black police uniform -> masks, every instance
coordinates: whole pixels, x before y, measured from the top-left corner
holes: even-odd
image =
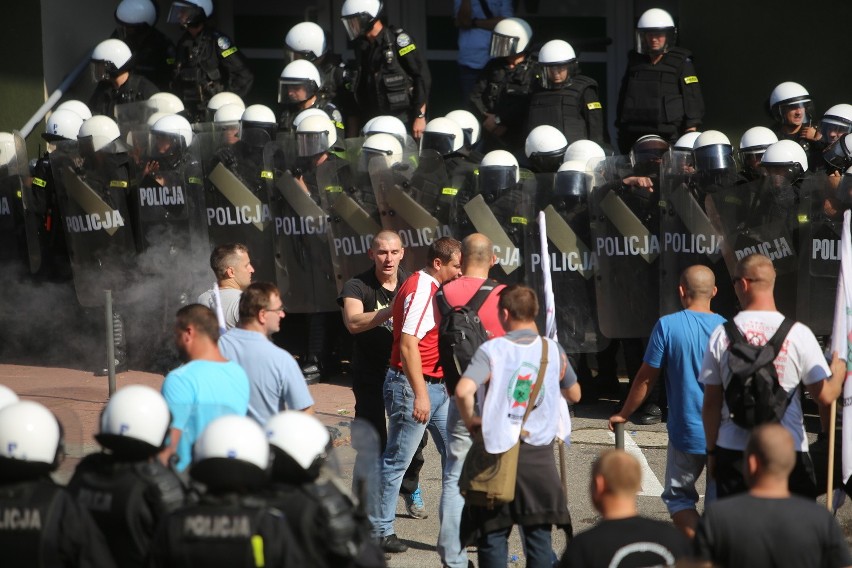
[[[152,568],[166,568],[212,566],[227,566],[233,568],[265,566],[270,568],[311,566],[304,562],[301,546],[294,537],[282,512],[269,506],[261,499],[229,493],[222,495],[203,495],[198,504],[182,508],[168,515],[160,525],[151,547],[148,566]]]
[[[349,118],[357,115],[358,109],[354,93],[354,81],[356,74],[342,59],[340,55],[333,53],[326,53],[319,62],[315,62],[320,74],[323,83],[319,93],[321,98],[332,103],[344,117]],[[353,132],[349,136],[357,136],[357,132]]]
[[[91,568],[116,566],[105,540],[87,511],[77,504],[72,495],[49,478],[0,485],[0,549],[2,553],[2,564],[4,568],[29,568],[37,566]]]
[[[385,25],[373,42],[364,37],[354,40],[353,45],[357,63],[357,75],[354,92],[361,112],[361,124],[374,117],[381,115],[394,115],[409,126],[420,113],[423,105],[427,103],[431,87],[431,75],[422,50],[418,49],[413,38],[402,29]]]
[[[535,76],[534,64],[528,55],[524,60],[512,68],[507,67],[506,58],[496,58],[491,60],[482,71],[471,93],[470,102],[474,114],[483,122],[486,113],[495,115],[507,131],[503,138],[498,140],[488,132],[483,131],[484,150],[505,149],[511,152],[520,159],[524,158],[524,145],[526,137],[526,126],[533,80]]]
[[[686,129],[701,127],[705,107],[697,75],[692,60],[690,51],[679,47],[673,47],[668,50],[656,64],[651,63],[649,56],[631,50],[628,56],[628,66],[620,89],[616,121],[621,152],[625,155],[637,139],[644,135],[655,134],[673,143]]]
[[[45,152],[41,157],[37,159],[31,171],[32,175],[31,186],[35,205],[32,213],[39,217],[39,236],[42,260],[41,275],[50,280],[67,280],[71,277],[70,266],[64,233],[61,227],[61,220],[58,207],[55,184],[50,164],[50,154]]]
[[[86,457],[78,465],[68,487],[80,505],[87,509],[105,537],[115,559],[123,567],[144,567],[149,547],[159,521],[169,513],[184,505],[185,495],[184,489],[176,474],[157,461],[125,461],[107,453],[96,453]]]
[[[137,75],[135,71],[130,73],[126,82],[116,89],[110,81],[100,81],[89,101],[88,105],[93,114],[115,117],[115,106],[120,104],[144,101],[154,94],[160,92],[157,86],[142,75]]]
[[[309,108],[317,108],[324,111],[334,123],[337,130],[337,140],[339,145],[345,138],[345,128],[343,115],[336,105],[321,93],[316,96],[314,103]],[[279,132],[295,132],[294,121],[297,116],[306,109],[299,108],[297,104],[281,105],[283,110],[279,118],[278,128]]]
[[[174,71],[176,59],[174,43],[162,32],[156,28],[144,24],[136,26],[128,26],[129,33],[125,33],[121,27],[117,28],[110,37],[120,39],[126,43],[133,55],[134,67],[134,72],[145,77],[157,86],[160,91],[168,91]]]
[[[187,110],[191,117],[197,120],[203,120],[206,114],[206,105],[212,96],[223,91],[229,91],[245,98],[252,86],[254,77],[243,55],[228,37],[215,30],[205,28],[194,38],[189,31],[185,32],[178,42],[175,74],[172,84],[172,91],[182,99]]]
[[[604,113],[597,90],[598,86],[596,81],[583,75],[577,75],[570,78],[556,89],[538,89],[531,95],[527,133],[539,125],[550,125],[561,131],[570,143],[582,139],[587,139],[603,145],[608,142],[604,126]]]

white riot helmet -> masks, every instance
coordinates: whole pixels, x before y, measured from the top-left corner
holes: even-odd
[[[16,144],[14,135],[7,132],[0,132],[0,167],[4,167],[10,164],[11,162],[16,161]]]
[[[149,129],[155,124],[158,120],[167,116],[171,116],[173,113],[157,111],[152,114],[147,118],[146,123]]]
[[[563,162],[576,161],[580,161],[587,164],[592,160],[605,160],[606,154],[602,147],[596,143],[590,140],[582,139],[571,143],[566,150],[563,158]]]
[[[296,130],[297,156],[302,157],[309,157],[316,156],[328,151],[337,142],[337,131],[335,125],[327,115],[323,116],[310,116],[301,121]]]
[[[92,113],[86,104],[78,100],[68,100],[61,103],[56,107],[55,111],[62,110],[70,110],[78,115],[84,121],[89,119],[92,117]]]
[[[285,411],[277,414],[269,419],[265,426],[266,435],[275,455],[273,475],[276,480],[286,480],[294,482],[307,482],[317,479],[320,469],[326,460],[331,440],[328,430],[321,422],[311,415],[297,411]]]
[[[285,59],[291,62],[301,58],[312,62],[321,57],[327,52],[327,43],[325,33],[319,25],[313,22],[302,22],[292,27],[288,32],[285,38]]]
[[[212,118],[216,111],[226,105],[231,104],[239,105],[242,109],[246,108],[245,104],[241,97],[234,93],[226,91],[223,91],[212,96],[207,104],[208,115]]]
[[[533,168],[539,172],[555,172],[563,161],[564,154],[568,146],[568,141],[561,131],[550,125],[540,125],[531,130],[525,141],[525,155],[529,158]]]
[[[683,151],[692,151],[695,145],[696,139],[703,133],[696,131],[692,131],[686,133],[679,137],[673,146],[672,150]]]
[[[384,133],[394,135],[403,145],[407,140],[407,130],[405,125],[401,120],[394,116],[386,115],[380,115],[368,120],[362,128],[362,134],[366,136],[378,133]]]
[[[227,415],[216,419],[210,422],[195,442],[193,450],[193,461],[189,474],[213,491],[242,488],[255,489],[263,486],[267,480],[270,452],[268,441],[262,428],[253,420],[245,416]]]
[[[15,403],[19,401],[17,394],[11,389],[4,385],[0,384],[0,409],[11,404]]]
[[[770,111],[773,117],[783,124],[792,124],[787,117],[788,112],[801,107],[804,111],[804,116],[801,123],[810,123],[814,113],[812,100],[807,90],[800,84],[793,82],[783,82],[775,87],[771,93],[769,102],[770,106]]]
[[[592,181],[592,177],[587,166],[587,161],[573,160],[562,163],[557,170],[554,185],[554,196],[565,200],[569,200],[575,202],[585,202],[587,198]]]
[[[486,154],[480,163],[478,171],[481,193],[487,196],[485,201],[490,201],[504,192],[516,186],[520,179],[519,165],[516,158],[510,153],[504,150],[495,150]]]
[[[528,46],[532,36],[532,29],[528,23],[523,19],[511,17],[513,18],[505,18],[496,24],[492,32],[490,51],[490,57],[493,58],[513,56],[524,52]]]
[[[827,143],[831,143],[838,139],[841,135],[852,132],[852,105],[846,104],[840,104],[830,107],[824,114],[820,122],[820,131],[823,140]]]
[[[46,123],[45,131],[42,135],[43,139],[49,142],[55,142],[61,140],[76,140],[80,129],[83,123],[83,119],[73,111],[69,110],[56,110],[51,114]]]
[[[670,14],[664,10],[657,8],[652,8],[643,13],[636,25],[636,49],[637,53],[655,55],[665,52],[676,44],[677,32],[674,22]],[[654,38],[649,43],[649,36],[657,36],[661,34],[665,35],[663,42],[657,44]]]
[[[382,2],[379,0],[345,0],[341,9],[341,19],[348,37],[350,41],[362,36],[371,29],[375,21],[377,20],[382,9]]]
[[[174,94],[166,92],[160,92],[152,95],[148,98],[146,106],[152,109],[156,112],[164,112],[172,114],[177,114],[185,110],[182,100]]]
[[[130,26],[146,25],[154,27],[157,17],[156,9],[151,0],[122,0],[116,9],[115,14],[115,18],[119,24]]]
[[[420,141],[420,151],[421,156],[425,150],[434,150],[443,156],[447,156],[461,149],[464,144],[464,135],[460,126],[455,122],[447,118],[441,117],[433,119],[427,123]]]
[[[302,103],[314,97],[322,86],[322,81],[320,73],[316,66],[311,62],[306,60],[297,60],[288,64],[282,71],[279,79],[278,98],[278,104],[293,104]],[[300,94],[300,88],[305,91]]]
[[[741,136],[739,147],[739,154],[740,160],[744,168],[751,169],[756,169],[759,165],[766,148],[778,141],[777,135],[771,129],[761,126],[757,126],[749,129]]]
[[[219,108],[215,113],[213,117],[213,122],[214,126],[225,127],[238,127],[245,110],[240,104],[226,104]]]
[[[163,447],[169,428],[171,417],[166,399],[156,390],[144,385],[130,385],[120,389],[113,394],[100,416],[100,431],[94,436],[102,446],[130,459],[142,459],[152,455]]]
[[[566,83],[569,78],[579,74],[579,67],[574,49],[568,42],[558,39],[549,41],[542,46],[539,52],[538,61],[542,69],[540,78],[542,87],[546,89],[555,89]]]
[[[132,53],[127,44],[118,39],[107,39],[98,44],[93,51],[90,58],[91,64],[92,77],[95,82],[106,81],[112,79],[128,70],[132,64]]]
[[[693,151],[695,162],[696,171],[703,172],[723,170],[728,170],[734,167],[733,153],[733,149],[728,137],[719,131],[713,130],[708,130],[699,135],[694,144]]]
[[[164,117],[156,121],[151,127],[151,134],[155,136],[162,136],[169,137],[173,143],[178,143],[174,147],[188,148],[191,144],[193,139],[193,133],[191,125],[187,119],[179,115],[172,114]]]
[[[319,108],[313,107],[312,108],[306,109],[302,111],[294,117],[293,122],[293,128],[298,129],[299,124],[305,119],[309,117],[314,116],[328,117],[328,114],[323,110]]]
[[[670,150],[671,166],[673,172],[680,173],[690,173],[694,168],[695,162],[693,150],[696,141],[702,133],[696,131],[692,131],[684,134],[677,140]]]
[[[369,136],[364,140],[361,150],[362,162],[360,165],[362,171],[369,171],[369,164],[376,159],[382,159],[387,166],[389,168],[398,163],[402,160],[403,147],[401,142],[393,135],[382,133],[377,133]]]
[[[823,152],[823,157],[826,162],[838,170],[843,171],[852,166],[852,134],[844,134],[839,138],[828,146]]]
[[[120,136],[120,131],[118,125],[109,117],[101,115],[96,115],[84,121],[78,133],[77,138],[85,147],[84,149],[95,152],[103,150],[109,151],[111,143],[117,141]]]
[[[239,138],[245,143],[253,147],[262,147],[266,144],[274,139],[277,128],[277,120],[274,112],[268,107],[264,105],[256,104],[248,106],[243,112],[240,121],[240,129]]]
[[[470,148],[479,142],[481,128],[479,120],[469,111],[459,109],[450,112],[445,117],[457,123],[462,129],[465,141],[463,146]]]
[[[33,475],[39,473],[45,473],[57,469],[64,452],[61,426],[53,413],[40,403],[25,400],[10,404],[0,409],[0,477],[6,478],[10,474]]]
[[[777,174],[782,176],[792,183],[799,179],[808,170],[808,163],[806,151],[796,142],[791,140],[780,140],[767,148],[761,160],[761,165],[766,168],[785,168],[784,174]]]
[[[167,20],[168,24],[177,24],[184,28],[202,23],[213,14],[213,5],[212,0],[177,0],[172,3]]]

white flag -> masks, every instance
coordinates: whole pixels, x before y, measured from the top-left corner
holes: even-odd
[[[213,293],[215,308],[216,313],[220,332],[220,334],[224,334],[226,331],[226,326],[220,293],[218,283],[213,283]]]
[[[846,210],[844,214],[844,219],[841,240],[841,268],[838,281],[832,338],[831,352],[837,351],[839,357],[847,361],[847,370],[841,402],[842,408],[842,483],[846,483],[852,475],[852,405],[842,404],[843,401],[848,400],[852,397],[852,380],[848,380],[852,374],[852,237],[850,237],[850,211]]]

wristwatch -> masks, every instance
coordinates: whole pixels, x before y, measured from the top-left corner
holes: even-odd
[[[424,112],[420,112],[420,113],[416,115],[416,118],[420,119],[421,118],[425,118],[425,114]]]
[[[497,125],[500,125],[501,123],[501,121],[500,117],[495,115],[494,119],[494,123]]]

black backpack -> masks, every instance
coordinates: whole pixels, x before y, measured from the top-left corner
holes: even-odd
[[[435,295],[437,306],[441,314],[438,345],[439,353],[439,364],[443,369],[443,375],[449,394],[453,395],[457,383],[479,346],[488,339],[488,335],[478,315],[478,311],[498,283],[492,279],[486,279],[475,294],[465,305],[451,307],[447,301],[442,287]]]
[[[743,336],[733,321],[725,322],[724,327],[730,341],[728,365],[731,372],[731,379],[724,391],[724,395],[732,421],[740,427],[750,429],[761,424],[779,422],[782,418],[798,389],[788,396],[779,382],[774,362],[788,333],[795,323],[792,319],[785,318],[772,338],[763,346],[752,346]]]

